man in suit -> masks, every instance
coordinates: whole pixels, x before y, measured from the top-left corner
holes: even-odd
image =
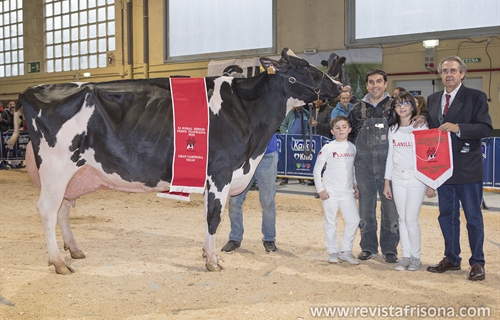
[[[465,64],[459,56],[451,56],[441,60],[437,68],[446,89],[432,94],[428,97],[427,102],[429,112],[428,119],[429,128],[438,128],[443,132],[451,132],[451,138],[453,157],[453,175],[443,184],[438,188],[439,214],[438,219],[445,242],[444,258],[437,264],[428,267],[427,272],[440,273],[451,270],[460,270],[461,263],[459,234],[460,234],[460,201],[466,218],[470,249],[472,254],[469,261],[471,267],[468,279],[475,281],[485,279],[483,243],[484,239],[484,227],[481,206],[483,195],[482,190],[483,168],[481,139],[488,136],[492,130],[492,121],[489,114],[486,94],[478,90],[466,87],[461,83],[465,78],[467,70]]]

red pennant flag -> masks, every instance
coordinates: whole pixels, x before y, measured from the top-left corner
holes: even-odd
[[[451,140],[450,132],[441,132],[437,129],[419,130],[413,131],[413,147],[415,154],[415,172],[416,178],[434,189],[436,189],[453,175],[453,166]]]

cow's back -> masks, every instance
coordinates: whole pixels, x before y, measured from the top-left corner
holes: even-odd
[[[149,187],[156,187],[160,181],[170,181],[173,150],[173,132],[171,100],[168,79],[117,81],[102,83],[96,83],[43,85],[30,88],[20,95],[20,101],[23,106],[38,168],[43,161],[39,149],[43,145],[53,148],[59,143],[65,144],[62,149],[67,150],[72,163],[79,168],[89,164],[107,175],[115,175],[126,181],[139,182]]]

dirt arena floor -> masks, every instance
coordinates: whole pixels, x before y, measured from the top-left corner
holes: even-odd
[[[484,211],[486,237],[484,246],[486,254],[486,281],[472,282],[467,280],[469,251],[465,226],[462,220],[463,270],[432,275],[424,270],[427,266],[438,262],[442,257],[443,241],[437,221],[438,209],[434,206],[422,206],[421,216],[423,269],[415,272],[393,270],[394,265],[385,263],[380,256],[354,267],[346,263],[328,264],[323,237],[322,210],[320,200],[310,196],[277,194],[277,253],[266,254],[261,241],[260,221],[261,215],[257,192],[250,192],[244,207],[245,233],[242,247],[232,254],[220,253],[225,270],[215,273],[207,272],[201,255],[204,236],[203,201],[201,195],[193,195],[190,203],[159,198],[154,194],[127,194],[110,191],[101,191],[80,199],[71,214],[71,222],[76,239],[88,258],[73,261],[65,251],[64,256],[76,272],[69,276],[56,275],[53,267],[47,266],[47,252],[42,228],[36,208],[38,192],[23,170],[0,170],[0,319],[298,319],[327,318],[349,319],[470,318],[473,314],[475,319],[500,319],[500,213]],[[227,208],[218,232],[218,251],[227,242],[229,230]],[[355,239],[354,254],[359,253],[359,233]],[[62,251],[62,237],[58,232],[58,240]],[[340,217],[340,229],[344,225]],[[338,313],[326,315],[326,311]]]

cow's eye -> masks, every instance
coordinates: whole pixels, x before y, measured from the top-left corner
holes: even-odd
[[[309,66],[303,66],[304,71],[305,70],[308,70]]]

